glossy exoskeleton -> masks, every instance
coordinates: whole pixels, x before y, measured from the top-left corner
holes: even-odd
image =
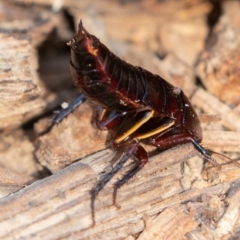
[[[140,170],[148,161],[148,154],[141,144],[142,139],[149,140],[149,143],[162,150],[168,149],[178,145],[191,142],[202,155],[216,166],[220,167],[208,151],[199,144],[202,139],[202,132],[199,120],[195,111],[192,105],[181,89],[173,86],[162,78],[140,67],[136,67],[122,60],[114,54],[94,36],[87,32],[80,21],[76,35],[68,44],[71,48],[71,55],[70,66],[73,79],[76,86],[80,89],[82,93],[67,109],[62,112],[55,118],[54,123],[59,122],[74,109],[87,99],[91,100],[97,107],[97,114],[96,121],[97,127],[101,130],[111,130],[112,136],[112,146],[114,150],[124,152],[123,156],[106,176],[101,180],[97,184],[91,191],[91,206],[93,225],[95,224],[94,202],[98,193],[115,174],[121,169],[123,165],[130,157],[134,158],[135,166],[114,184],[113,197],[113,204],[116,204],[116,198],[117,190]]]

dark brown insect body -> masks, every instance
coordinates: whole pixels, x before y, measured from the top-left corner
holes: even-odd
[[[151,73],[139,67],[135,67],[120,59],[110,51],[94,36],[88,33],[80,22],[78,31],[75,37],[69,44],[71,48],[71,57],[70,66],[74,82],[84,95],[79,96],[81,100],[77,101],[67,113],[60,117],[56,122],[59,121],[86,98],[89,99],[98,106],[96,123],[99,129],[104,130],[111,130],[113,137],[113,147],[115,150],[125,152],[125,154],[113,168],[111,172],[104,177],[91,191],[91,204],[93,224],[95,223],[94,208],[94,201],[98,193],[132,155],[136,161],[136,163],[132,170],[128,173],[114,185],[113,202],[116,205],[116,197],[117,189],[140,170],[144,166],[148,160],[148,154],[139,142],[144,139],[149,140],[151,144],[163,150],[181,144],[192,142],[197,149],[209,160],[218,166],[215,161],[199,143],[202,138],[202,132],[197,115],[190,102],[183,92],[166,81],[159,76]]]

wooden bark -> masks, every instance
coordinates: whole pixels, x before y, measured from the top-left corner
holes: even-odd
[[[62,102],[70,102],[78,93],[73,87],[68,65],[69,59],[69,49],[65,43],[72,38],[71,17],[76,25],[82,19],[85,27],[102,41],[115,53],[127,61],[141,66],[163,77],[174,85],[183,89],[199,114],[204,130],[202,144],[206,147],[225,154],[234,161],[239,159],[240,145],[240,107],[238,99],[238,86],[235,81],[238,75],[238,38],[225,39],[239,32],[239,3],[232,1],[214,3],[200,0],[166,1],[99,1],[65,1],[16,0],[0,2],[1,17],[0,32],[0,99],[0,194],[7,197],[0,199],[0,239],[190,239],[236,239],[239,233],[240,223],[239,211],[240,199],[239,182],[240,168],[230,160],[215,154],[213,155],[222,167],[220,171],[207,162],[203,164],[202,158],[190,143],[160,153],[150,146],[144,145],[150,156],[149,163],[135,176],[119,190],[117,198],[118,209],[112,205],[112,185],[131,168],[133,160],[129,159],[123,168],[100,192],[95,202],[96,226],[92,228],[89,192],[104,175],[111,170],[115,153],[110,149],[111,139],[107,132],[100,132],[95,126],[95,106],[88,102],[77,109],[49,132],[42,136],[36,135],[45,130],[56,113],[51,111]],[[223,8],[213,28],[207,23],[217,10],[216,5]],[[226,88],[222,93],[218,84],[226,80]]]
[[[2,67],[1,80],[0,84],[1,88],[0,94],[0,98],[1,115],[0,120],[1,130],[12,125],[18,125],[32,117],[33,112],[37,110],[38,114],[43,106],[43,102],[38,100],[34,100],[40,95],[40,90],[34,81],[33,74],[36,70],[36,67],[31,66],[32,59],[37,59],[33,55],[33,49],[30,42],[29,36],[26,36],[26,34],[12,34],[0,33],[0,41],[2,42],[0,52],[1,50],[1,57],[0,64]],[[26,114],[30,115],[27,119]]]
[[[1,110],[0,121],[0,130],[12,129],[13,128],[19,126],[35,116],[40,114],[46,105],[46,100],[39,98],[41,91],[43,94],[42,84],[39,80],[37,73],[38,65],[35,46],[40,44],[44,40],[43,35],[49,33],[53,27],[53,21],[49,20],[50,16],[46,13],[37,13],[37,11],[30,12],[19,7],[10,5],[6,2],[2,2],[0,6],[1,12],[0,55],[1,76],[0,77],[0,106]]]
[[[89,191],[96,182],[96,176],[101,173],[108,163],[112,156],[112,151],[106,150],[100,152],[74,164],[62,170],[50,177],[37,182],[11,196],[0,201],[1,214],[0,219],[1,239],[17,239],[21,238],[28,239],[69,239],[73,238],[78,239],[120,239],[143,231],[144,226],[144,222],[142,218],[144,214],[150,217],[153,216],[167,208],[176,207],[176,211],[181,213],[179,220],[184,216],[184,210],[180,207],[181,203],[188,202],[191,206],[186,205],[185,210],[192,223],[191,227],[183,228],[187,222],[183,221],[178,222],[179,228],[182,224],[183,229],[176,231],[183,236],[195,229],[197,223],[194,219],[199,212],[209,211],[213,211],[214,217],[223,217],[220,213],[223,206],[219,210],[216,205],[208,208],[208,204],[197,200],[205,197],[209,199],[215,198],[222,201],[219,197],[222,193],[228,191],[234,187],[228,182],[238,181],[236,176],[240,174],[240,168],[237,169],[230,165],[226,165],[215,177],[214,182],[208,182],[204,189],[190,188],[192,176],[184,177],[180,174],[179,165],[174,165],[175,163],[183,161],[196,154],[196,150],[190,145],[186,145],[166,152],[150,159],[150,162],[144,169],[119,191],[118,198],[118,204],[122,207],[118,209],[111,204],[112,188],[111,184],[116,180],[116,178],[100,193],[96,200],[96,225],[93,229],[91,226],[90,203],[90,196]],[[167,239],[169,232],[161,232],[162,239]],[[228,177],[228,181],[222,184],[220,178]],[[119,174],[123,174],[129,167],[126,166]],[[208,174],[215,172],[216,174],[216,169],[211,169]],[[196,206],[188,201],[195,200]],[[170,231],[172,227],[170,222],[165,228],[169,225]],[[168,166],[173,166],[165,170]],[[228,206],[224,206],[226,211]],[[158,218],[161,218],[161,213]],[[203,181],[199,179],[196,181]],[[236,202],[235,205],[240,204]],[[162,217],[165,218],[163,213]]]
[[[199,63],[197,67],[197,72],[201,78],[208,91],[216,96],[221,100],[225,102],[237,106],[240,102],[240,86],[239,82],[240,72],[239,68],[240,58],[240,20],[237,13],[239,12],[240,6],[239,1],[227,1],[222,4],[223,13],[217,25],[215,26],[207,44],[207,47],[201,57]]]

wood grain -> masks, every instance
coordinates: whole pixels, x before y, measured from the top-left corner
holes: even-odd
[[[151,158],[149,164],[136,176],[131,180],[119,191],[118,198],[118,204],[122,207],[118,209],[111,204],[112,198],[112,184],[116,178],[100,193],[96,201],[96,225],[93,229],[91,226],[90,203],[90,196],[89,191],[96,183],[96,176],[101,173],[106,166],[113,155],[112,151],[104,150],[94,155],[88,157],[60,171],[52,176],[36,182],[14,194],[4,199],[0,200],[0,208],[1,212],[0,221],[0,233],[1,239],[18,239],[22,238],[27,239],[71,239],[74,235],[74,239],[118,239],[142,231],[144,226],[144,213],[150,217],[155,216],[164,209],[173,206],[178,206],[186,202],[190,202],[205,195],[214,196],[225,193],[231,187],[229,183],[223,183],[219,182],[215,187],[210,182],[205,189],[189,188],[187,182],[191,180],[183,177],[180,172],[178,163],[187,159],[196,154],[196,150],[190,145],[184,145]],[[228,166],[222,173],[224,175],[233,171],[233,168]],[[192,230],[197,223],[193,220],[193,226],[187,229]],[[119,174],[123,174],[129,166],[126,166]],[[234,176],[230,181],[236,181],[236,173]],[[240,169],[237,169],[239,175]],[[216,184],[216,178],[214,184]]]

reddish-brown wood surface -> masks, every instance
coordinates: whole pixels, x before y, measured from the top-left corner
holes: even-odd
[[[90,200],[90,190],[99,178],[111,169],[111,160],[115,153],[109,148],[110,139],[106,132],[100,132],[94,124],[95,108],[89,101],[75,111],[47,134],[36,138],[36,134],[45,129],[54,115],[53,111],[64,101],[70,102],[78,93],[72,82],[69,69],[70,50],[66,43],[73,37],[75,25],[82,19],[87,29],[99,38],[115,53],[129,62],[143,67],[162,76],[174,85],[181,88],[188,96],[199,114],[204,114],[200,119],[204,130],[203,145],[214,150],[223,152],[233,159],[240,159],[240,111],[239,66],[240,3],[236,1],[204,1],[200,0],[166,1],[112,1],[108,0],[98,1],[63,1],[13,0],[0,2],[0,165],[0,239],[214,239],[237,239],[240,227],[239,209],[240,205],[240,168],[232,163],[227,163],[221,158],[216,156],[219,163],[224,165],[220,171],[207,163],[203,166],[202,158],[191,145],[180,146],[160,154],[151,147],[147,146],[151,157],[147,166],[119,190],[117,200],[120,210],[112,206],[112,184],[130,168],[131,160],[110,183],[100,192],[96,202],[96,226],[91,229]]]

